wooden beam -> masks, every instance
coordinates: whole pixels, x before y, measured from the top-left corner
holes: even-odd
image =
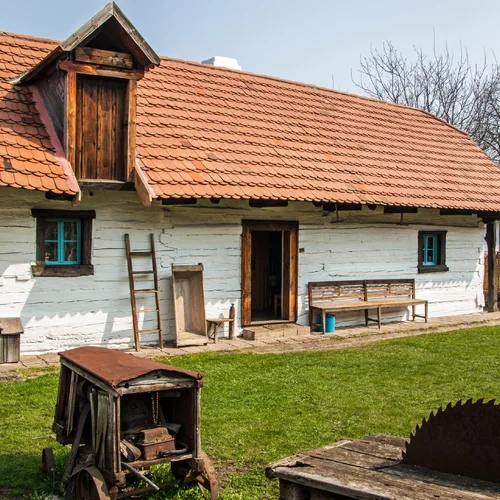
[[[133,59],[131,55],[126,53],[97,49],[89,47],[79,47],[75,49],[75,61],[104,66],[108,66],[126,69],[133,69]]]
[[[66,78],[66,101],[65,105],[66,109],[65,135],[64,133],[65,141],[65,147],[66,157],[73,170],[75,169],[76,151],[76,125],[77,77],[76,72],[68,71]]]
[[[144,74],[143,70],[134,69],[134,70],[116,68],[112,69],[100,68],[89,64],[77,63],[67,60],[63,60],[58,63],[59,69],[69,72],[94,76],[100,76],[125,79],[136,80],[143,78]]]
[[[104,180],[94,179],[79,179],[79,185],[81,189],[98,191],[102,190],[115,191],[134,191],[134,184],[131,182],[118,181],[103,179]]]
[[[496,254],[497,250],[497,225],[495,221],[487,222],[486,240],[487,244],[488,274],[488,287],[487,306],[488,312],[493,312],[498,311],[498,300],[497,275],[498,271]]]
[[[148,179],[146,175],[139,165],[139,161],[135,166],[134,171],[134,182],[135,188],[144,206],[148,207],[151,206],[153,199],[157,197],[148,182]]]
[[[137,97],[137,81],[133,80],[129,80],[126,103],[127,109],[126,108],[127,118],[127,140],[126,163],[127,172],[125,177],[129,178],[134,170],[136,154],[136,119]]]

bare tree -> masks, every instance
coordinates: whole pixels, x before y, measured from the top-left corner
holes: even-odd
[[[462,48],[457,55],[452,54],[446,46],[442,53],[438,53],[435,48],[431,57],[426,56],[422,49],[414,48],[415,57],[410,61],[390,43],[386,41],[381,50],[371,49],[369,56],[360,58],[360,67],[357,81],[351,73],[354,84],[371,97],[424,109],[467,132],[494,161],[500,164],[500,69],[493,54],[494,63],[490,64],[485,55],[481,64],[471,64],[467,50]]]

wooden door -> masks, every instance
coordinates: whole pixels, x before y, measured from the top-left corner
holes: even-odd
[[[125,106],[128,84],[126,80],[82,75],[77,76],[77,115],[76,122],[77,128],[75,158],[75,174],[78,179],[92,179],[125,181],[127,175],[125,165],[127,137],[126,111]]]
[[[294,221],[243,221],[242,242],[242,281],[241,285],[242,291],[242,326],[251,325],[252,295],[252,272],[251,268],[252,250],[252,231],[281,231],[283,235],[282,288],[282,319],[286,321],[295,322],[297,318],[297,297],[298,275],[298,223]]]

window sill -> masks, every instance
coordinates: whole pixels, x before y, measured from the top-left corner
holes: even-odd
[[[94,274],[94,270],[93,265],[76,265],[54,266],[43,266],[33,265],[32,270],[33,276],[38,277],[71,277],[88,276]]]
[[[449,270],[448,266],[444,265],[434,265],[432,266],[418,266],[418,272],[419,274],[424,273],[430,273],[445,272],[449,271]]]

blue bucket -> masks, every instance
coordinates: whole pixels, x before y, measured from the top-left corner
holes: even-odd
[[[336,319],[336,315],[326,314],[326,318],[325,333],[332,333],[335,331]],[[317,330],[315,331],[322,331],[322,319],[321,315],[318,315],[317,320]]]

